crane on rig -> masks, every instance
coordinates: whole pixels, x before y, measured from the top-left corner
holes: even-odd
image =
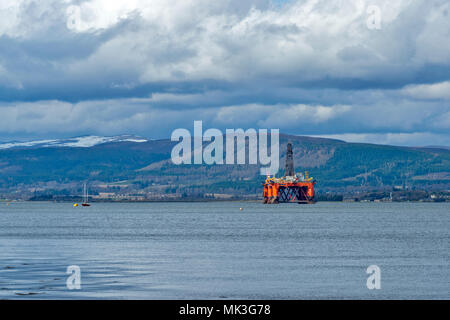
[[[315,198],[314,185],[316,184],[316,180],[309,176],[309,172],[301,173],[295,173],[294,166],[293,151],[292,144],[288,142],[287,147],[286,156],[285,175],[281,178],[277,178],[274,176],[267,175],[265,183],[263,184],[264,188],[263,195],[264,199],[262,203],[269,204],[288,203],[311,204],[315,203]]]

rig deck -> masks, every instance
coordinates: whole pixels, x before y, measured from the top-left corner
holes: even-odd
[[[287,182],[274,182],[264,183],[264,198],[263,203],[269,204],[273,204],[293,202],[308,204],[312,204],[315,203],[314,196],[314,188],[315,180],[310,182],[297,182],[293,183]]]

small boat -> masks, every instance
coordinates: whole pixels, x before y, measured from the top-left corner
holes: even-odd
[[[83,197],[83,201],[82,205],[83,207],[87,207],[90,206],[88,197],[89,197],[88,194],[88,190],[85,182],[84,184]]]

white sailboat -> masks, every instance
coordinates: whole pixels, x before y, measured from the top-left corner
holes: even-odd
[[[83,205],[85,207],[90,206],[88,199],[89,201],[88,191],[86,183],[84,183],[83,194],[83,200],[82,207]]]

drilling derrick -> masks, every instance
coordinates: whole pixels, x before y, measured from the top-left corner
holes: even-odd
[[[286,158],[285,173],[285,177],[288,176],[295,176],[294,169],[293,152],[291,143],[288,143],[287,146]]]
[[[315,203],[314,195],[315,197],[314,186],[316,182],[313,178],[309,177],[308,172],[295,174],[294,169],[294,165],[292,144],[288,142],[286,154],[285,176],[281,178],[272,177],[268,175],[264,184],[264,191],[263,195],[265,204],[272,204],[285,203],[289,202],[303,204],[310,204]]]

